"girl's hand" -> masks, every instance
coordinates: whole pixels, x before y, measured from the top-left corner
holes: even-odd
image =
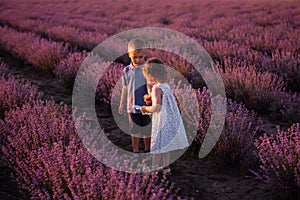
[[[141,112],[144,116],[146,113],[146,106],[142,106],[140,109]]]

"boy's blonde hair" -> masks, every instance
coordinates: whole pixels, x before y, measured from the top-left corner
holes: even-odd
[[[140,51],[144,51],[146,47],[146,46],[145,42],[141,39],[140,38],[137,38],[130,40],[128,44],[128,51],[129,53],[132,52],[139,50]]]
[[[167,78],[167,70],[163,62],[157,58],[153,57],[155,58],[151,58],[146,61],[145,65],[142,70],[145,77],[149,76],[149,75],[153,77],[159,81],[160,82],[166,82]]]

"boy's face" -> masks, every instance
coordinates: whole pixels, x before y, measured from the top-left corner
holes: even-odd
[[[131,51],[133,52],[129,52],[128,55],[130,58],[133,65],[134,66],[136,67],[142,64],[145,60],[145,55],[146,55],[145,51]]]

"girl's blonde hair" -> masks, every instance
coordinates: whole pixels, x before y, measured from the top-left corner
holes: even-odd
[[[165,82],[167,79],[167,71],[165,66],[163,62],[157,58],[151,58],[147,60],[144,67],[143,68],[143,73],[146,78],[150,75],[151,76],[158,80],[160,82]]]

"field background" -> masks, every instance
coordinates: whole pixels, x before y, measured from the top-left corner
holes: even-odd
[[[182,197],[200,199],[299,199],[300,175],[300,134],[299,130],[300,114],[300,1],[242,0],[210,0],[122,1],[81,1],[49,1],[12,1],[0,1],[0,46],[1,50],[0,87],[1,175],[1,199],[131,199],[135,198],[154,199]],[[177,161],[171,165],[175,172],[169,177],[160,176],[154,177],[124,174],[105,167],[94,159],[85,149],[76,135],[70,112],[72,86],[78,69],[88,54],[95,46],[109,37],[129,29],[149,26],[160,27],[175,30],[190,36],[205,48],[215,62],[223,78],[228,99],[228,112],[224,129],[219,142],[212,153],[204,159],[198,159],[196,155],[205,135],[210,119],[210,98],[204,82],[187,62],[168,52],[152,52],[181,73],[194,86],[185,92],[187,96],[193,90],[197,90],[200,118],[198,133],[190,149]],[[97,99],[100,103],[96,107],[99,120],[105,127],[110,139],[125,149],[130,150],[130,138],[124,136],[112,121],[111,110],[106,108],[110,100],[112,88],[118,80],[123,67],[129,63],[128,57],[124,56],[116,60],[106,75],[106,82],[100,82],[97,91]],[[184,107],[189,105],[188,98],[179,97]],[[194,111],[188,110],[186,116]]]

